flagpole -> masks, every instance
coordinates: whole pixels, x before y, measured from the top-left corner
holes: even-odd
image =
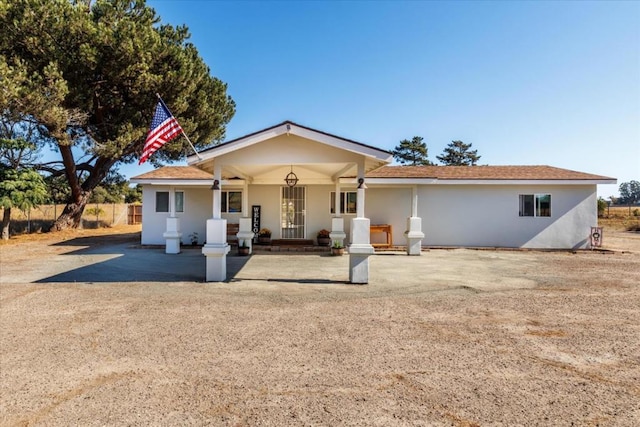
[[[203,159],[194,146],[180,125],[182,135],[184,136],[193,150],[198,159],[201,160]],[[164,102],[159,93],[156,93],[156,95],[162,104],[172,116],[174,116],[173,115],[168,107]]]

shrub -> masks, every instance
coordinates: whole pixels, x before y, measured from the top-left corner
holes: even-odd
[[[601,197],[597,199],[597,205],[598,217],[600,217],[604,216],[605,210],[606,210],[608,205],[606,201],[606,200]]]

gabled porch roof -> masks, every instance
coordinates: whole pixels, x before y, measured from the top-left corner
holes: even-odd
[[[356,176],[359,163],[363,165],[365,174],[391,162],[393,157],[390,152],[358,142],[300,125],[290,121],[286,121],[279,124],[239,138],[218,145],[199,153],[200,157],[193,155],[188,157],[187,163],[211,174],[215,167],[221,167],[222,179],[241,178],[256,184],[282,182],[283,178],[292,169],[303,183],[327,183],[334,182],[343,176]]]

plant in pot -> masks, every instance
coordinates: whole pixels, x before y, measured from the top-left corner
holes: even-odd
[[[331,254],[334,256],[342,256],[344,253],[344,246],[339,241],[335,241],[332,246],[331,249]]]
[[[196,246],[198,243],[198,234],[197,232],[193,232],[188,236],[190,240],[192,246]]]
[[[272,231],[267,228],[263,228],[259,230],[258,235],[258,242],[261,244],[269,244],[271,241],[271,232]]]
[[[239,245],[238,248],[238,255],[242,256],[246,256],[249,255],[249,247],[245,240],[241,240]]]
[[[323,229],[318,232],[317,237],[318,245],[321,246],[329,246],[331,243],[330,235],[330,231],[326,230],[327,229]]]

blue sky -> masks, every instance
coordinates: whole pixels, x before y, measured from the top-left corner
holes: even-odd
[[[232,139],[287,120],[386,149],[417,135],[424,137],[433,161],[453,139],[471,143],[481,156],[480,164],[501,165],[529,165],[542,164],[616,177],[619,183],[640,179],[640,2],[405,2],[357,1],[259,2],[177,1],[157,0],[148,2],[167,23],[188,25],[197,49],[214,74],[228,84],[228,92],[237,103],[237,112],[227,128],[227,139]],[[130,177],[149,170],[151,166],[121,166],[120,171]],[[617,184],[599,187],[599,195],[606,197],[617,194]]]

